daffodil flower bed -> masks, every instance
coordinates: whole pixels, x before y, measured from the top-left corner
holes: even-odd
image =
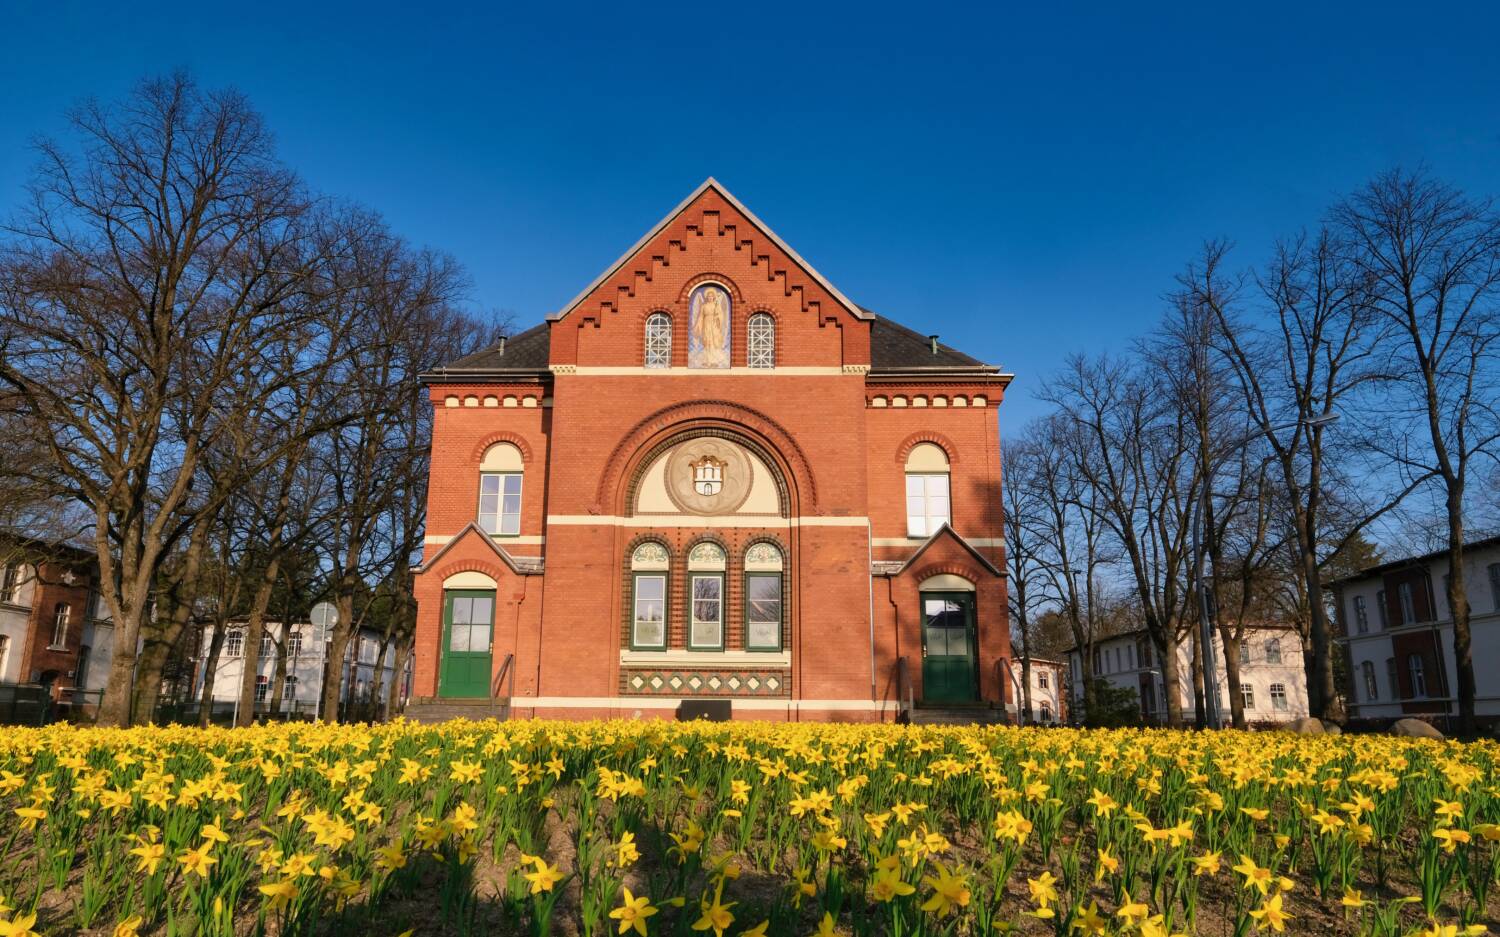
[[[462,722],[433,727],[399,723],[381,726],[282,725],[238,730],[172,728],[3,730],[0,748],[0,935],[75,933],[128,935],[332,934],[705,935],[1142,935],[1281,933],[1479,935],[1496,920],[1500,868],[1500,746],[1388,738],[1224,732],[625,722]]]

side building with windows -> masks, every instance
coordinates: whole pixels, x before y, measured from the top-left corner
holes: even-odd
[[[1389,721],[1413,715],[1441,721],[1457,714],[1457,675],[1451,611],[1448,600],[1448,558],[1445,550],[1386,562],[1324,585],[1332,592],[1349,678],[1347,706],[1351,720]],[[1500,536],[1466,544],[1464,582],[1470,611],[1471,655],[1475,665],[1477,714],[1484,723],[1500,723],[1500,674],[1492,664],[1500,659]]]
[[[726,699],[735,718],[891,720],[903,702],[1000,708],[1010,703],[997,409],[1011,376],[852,302],[722,187],[709,179],[547,321],[425,376],[435,413],[425,551],[414,581],[419,608],[414,697],[438,699],[506,697],[517,715],[559,717],[670,717],[684,700]]]
[[[97,693],[107,682],[113,646],[113,624],[98,591],[98,565],[93,553],[83,548],[12,540],[0,545],[0,679],[0,685],[42,687],[56,704],[87,710],[97,703]]]
[[[254,699],[256,713],[312,718],[318,715],[324,681],[326,648],[317,627],[307,622],[294,623],[284,631],[281,622],[265,622],[257,660]],[[398,699],[403,702],[410,696],[411,661],[399,677],[395,674],[396,653],[392,646],[381,656],[379,631],[363,629],[349,642],[341,669],[341,705],[354,705],[371,718],[385,715],[383,707],[393,680],[399,683]],[[246,660],[246,625],[242,622],[227,623],[216,663],[211,658],[215,627],[206,626],[199,637],[191,696],[194,704],[202,699],[203,688],[212,666],[213,711],[220,715],[233,710],[240,695]],[[281,678],[279,693],[276,684],[279,662]]]
[[[1067,662],[1034,657],[1030,661],[1030,680],[1031,713],[1020,721],[1042,726],[1066,724],[1068,720]],[[1023,688],[1024,673],[1023,662],[1019,657],[1011,661],[1012,692],[1019,712],[1025,709]]]
[[[1293,721],[1310,715],[1301,638],[1296,630],[1288,626],[1264,625],[1247,627],[1239,648],[1241,696],[1248,725],[1270,726]],[[1142,724],[1164,724],[1167,719],[1167,693],[1171,691],[1164,678],[1155,644],[1143,628],[1096,640],[1094,647],[1093,673],[1096,679],[1135,694]],[[1184,639],[1177,648],[1179,681],[1176,691],[1186,718],[1191,719],[1196,711],[1193,678],[1194,642]],[[1076,646],[1068,650],[1070,699],[1074,714],[1081,720],[1084,713],[1084,687],[1081,651]],[[1222,641],[1216,634],[1212,646],[1224,724],[1228,726],[1231,712],[1228,681]]]

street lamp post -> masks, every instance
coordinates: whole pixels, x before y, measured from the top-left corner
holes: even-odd
[[[1209,598],[1204,583],[1205,552],[1203,548],[1203,531],[1210,505],[1211,484],[1218,467],[1216,463],[1204,475],[1198,495],[1193,528],[1194,576],[1198,595],[1199,633],[1203,670],[1205,717],[1208,728],[1218,729],[1223,727],[1222,710],[1213,651],[1213,636],[1208,604]],[[1241,447],[1260,436],[1301,425],[1311,429],[1331,424],[1339,419],[1339,413],[1327,413],[1318,416],[1264,428],[1245,437],[1240,443]]]

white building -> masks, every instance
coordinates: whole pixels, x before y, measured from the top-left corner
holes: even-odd
[[[1247,627],[1240,651],[1240,679],[1246,719],[1250,725],[1284,723],[1310,715],[1301,641],[1295,629],[1282,626]],[[1164,723],[1167,717],[1166,686],[1152,640],[1143,628],[1096,641],[1094,648],[1093,675],[1113,686],[1133,690],[1139,701],[1143,723]],[[1178,647],[1178,698],[1186,718],[1195,712],[1191,640],[1184,640]],[[1076,647],[1069,649],[1071,701],[1075,713],[1082,717],[1084,689],[1081,653]],[[1222,643],[1216,634],[1212,645],[1224,724],[1228,725],[1231,711]]]
[[[287,657],[280,712],[315,717],[322,694],[326,647],[319,629],[309,622],[292,623],[286,645]],[[383,703],[393,678],[396,650],[389,646],[381,663],[380,700],[372,700],[380,638],[378,632],[364,630],[348,643],[342,669],[341,703]],[[228,624],[211,685],[215,711],[232,709],[238,699],[244,673],[246,629],[244,623]],[[266,622],[258,656],[255,698],[257,712],[269,710],[276,695],[271,684],[275,674],[278,651],[276,641],[283,634],[280,622]],[[198,654],[193,698],[201,699],[214,633],[212,625],[204,629]],[[410,658],[401,681],[400,700],[409,698],[411,667]]]
[[[1448,561],[1446,550],[1384,563],[1326,585],[1333,590],[1350,679],[1348,707],[1352,719],[1395,720],[1414,713],[1432,716],[1457,715],[1456,695],[1457,675],[1453,644],[1452,616],[1447,597]],[[1500,536],[1470,543],[1465,550],[1465,586],[1470,608],[1471,652],[1476,678],[1476,714],[1487,722],[1500,718],[1500,583]]]
[[[1067,664],[1059,661],[1033,657],[1031,661],[1031,713],[1027,723],[1045,725],[1066,723],[1067,719],[1066,699],[1064,689]],[[1012,688],[1017,712],[1024,704],[1022,660],[1017,658],[1010,661]]]

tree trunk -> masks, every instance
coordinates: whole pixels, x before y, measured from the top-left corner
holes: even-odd
[[[198,721],[199,727],[206,727],[210,724],[217,673],[226,630],[224,620],[215,621],[213,636],[210,641],[209,651],[204,660],[204,683],[200,699]]]
[[[1220,638],[1224,648],[1224,664],[1232,727],[1239,729],[1247,729],[1247,724],[1244,710],[1241,686],[1241,669],[1240,642],[1227,627],[1220,627]]]
[[[1171,641],[1156,640],[1157,636],[1153,634],[1153,641],[1156,645],[1162,662],[1163,687],[1168,725],[1174,728],[1180,728],[1183,724],[1183,714],[1181,694],[1180,663],[1175,640]]]
[[[1191,659],[1195,712],[1195,727],[1200,730],[1207,726],[1207,709],[1204,678],[1203,652],[1199,629],[1193,629],[1190,639],[1191,643]]]
[[[344,661],[353,631],[353,594],[346,592],[337,596],[336,604],[338,619],[334,627],[330,630],[325,665],[325,670],[321,696],[321,718],[327,722],[338,722],[344,672]]]
[[[388,719],[394,719],[400,711],[401,700],[405,682],[405,673],[411,650],[411,640],[409,638],[397,644],[393,664],[392,680],[388,689],[386,715]]]
[[[254,720],[255,693],[260,665],[260,648],[265,629],[265,614],[271,600],[274,586],[279,574],[279,558],[272,558],[268,563],[253,599],[247,622],[244,660],[245,664],[239,693],[240,705],[238,711],[237,726],[250,726]],[[283,639],[286,633],[287,623],[283,622]]]
[[[1471,644],[1470,609],[1466,591],[1464,561],[1464,526],[1462,510],[1462,485],[1456,487],[1450,486],[1448,494],[1448,558],[1449,562],[1448,601],[1453,624],[1454,646],[1459,716],[1459,734],[1466,738],[1472,738],[1476,732],[1476,679],[1473,665]]]

